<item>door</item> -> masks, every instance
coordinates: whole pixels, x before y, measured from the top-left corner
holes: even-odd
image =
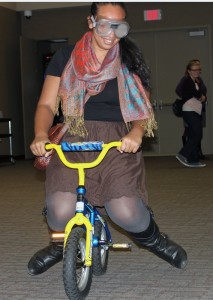
[[[39,96],[41,88],[41,78],[39,66],[38,56],[37,41],[32,40],[21,36],[20,41],[21,64],[22,90],[22,105],[23,113],[24,135],[24,141],[25,159],[29,159],[34,157],[30,149],[30,145],[34,137],[34,117],[35,111]]]
[[[201,31],[203,30],[205,34],[201,36],[190,36],[189,32],[196,31],[193,29],[186,29],[172,30],[153,32],[148,32],[132,33],[131,36],[136,40],[143,50],[144,56],[151,68],[152,87],[151,102],[152,102],[158,124],[158,131],[154,140],[145,140],[144,150],[145,154],[158,155],[175,155],[180,149],[182,145],[181,137],[183,132],[183,120],[174,116],[172,112],[172,103],[177,97],[175,93],[175,89],[180,79],[184,74],[187,62],[191,59],[200,59],[202,66],[202,77],[208,89],[208,97],[211,98],[210,92],[209,45],[208,28],[204,27]],[[212,153],[212,133],[210,121],[210,110],[207,106],[207,125],[204,131],[204,136],[202,144],[204,154]]]

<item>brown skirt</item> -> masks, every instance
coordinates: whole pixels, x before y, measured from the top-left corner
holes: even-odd
[[[143,157],[141,151],[135,154],[121,153],[114,148],[112,148],[108,153],[100,165],[92,169],[85,170],[86,175],[85,184],[87,192],[86,195],[87,199],[94,205],[103,207],[105,202],[115,198],[119,198],[123,196],[132,197],[140,197],[147,205],[147,192],[145,182],[145,169]],[[62,164],[55,153],[46,171],[46,194],[49,195],[58,191],[76,193],[76,189],[78,186],[78,171],[68,168]],[[71,142],[94,141],[102,141],[106,143],[113,141],[118,141],[127,134],[127,129],[125,124],[121,122],[86,121],[85,121],[85,125],[89,134],[85,139],[72,136],[68,133],[64,136],[63,141]],[[88,162],[92,161],[100,154],[96,152],[67,152],[65,155],[70,162]]]

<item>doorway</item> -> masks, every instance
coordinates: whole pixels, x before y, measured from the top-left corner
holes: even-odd
[[[145,139],[144,144],[144,154],[149,155],[175,155],[180,149],[182,145],[183,122],[182,118],[175,117],[172,112],[172,102],[178,97],[175,93],[175,89],[179,81],[183,77],[187,62],[192,59],[200,59],[202,66],[202,72],[201,76],[208,89],[208,98],[211,99],[211,91],[210,86],[211,70],[209,69],[210,63],[210,52],[209,31],[209,27],[202,27],[197,34],[197,29],[191,28],[185,28],[170,30],[162,30],[155,32],[135,32],[131,33],[131,37],[137,41],[143,52],[146,61],[151,69],[151,83],[152,87],[151,100],[158,125],[158,130],[154,139]],[[204,128],[204,134],[202,144],[204,154],[212,154],[213,150],[213,140],[211,121],[210,117],[212,108],[211,102],[207,105],[206,128]]]
[[[45,68],[47,67],[47,60],[45,61],[44,57],[48,55],[52,55],[60,48],[64,46],[68,43],[68,39],[50,40],[38,41],[23,37],[21,37],[20,40],[21,65],[22,87],[22,106],[23,112],[24,134],[24,151],[25,159],[30,159],[34,157],[30,149],[30,145],[34,137],[34,118],[36,107],[38,102],[42,87],[44,79]]]

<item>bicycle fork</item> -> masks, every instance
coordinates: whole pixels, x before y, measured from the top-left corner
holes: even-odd
[[[74,225],[82,226],[83,224],[86,228],[86,246],[85,261],[85,265],[87,266],[91,266],[92,264],[92,244],[93,228],[89,220],[85,217],[83,213],[76,213],[75,217],[72,218],[67,224],[65,229],[64,242],[64,248],[66,245],[67,239]]]
[[[91,223],[88,218],[84,215],[85,210],[85,206],[84,195],[86,194],[86,190],[84,186],[79,186],[77,189],[76,215],[68,222],[65,228],[64,239],[64,248],[65,248],[68,237],[71,232],[74,225],[80,226],[84,225],[86,228],[86,243],[85,262],[85,266],[91,267],[92,263],[92,256],[93,236],[93,227]]]

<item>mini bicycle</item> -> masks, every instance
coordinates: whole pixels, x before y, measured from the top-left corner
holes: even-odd
[[[93,274],[97,276],[102,275],[107,271],[109,248],[131,248],[131,244],[127,243],[121,244],[113,244],[110,232],[106,222],[95,207],[91,205],[84,195],[86,195],[85,182],[85,169],[93,168],[100,164],[109,150],[113,147],[117,147],[121,145],[121,142],[111,142],[107,144],[95,141],[96,142],[71,143],[63,142],[59,145],[53,144],[46,144],[46,150],[55,149],[58,155],[63,164],[69,168],[77,169],[79,177],[79,184],[76,190],[77,194],[76,211],[75,216],[67,223],[64,234],[52,234],[53,239],[56,238],[64,238],[63,269],[63,279],[65,291],[69,299],[74,300],[78,300],[85,299],[89,292],[91,286]],[[68,151],[100,151],[98,156],[93,162],[85,163],[72,163],[67,160],[64,153]]]

